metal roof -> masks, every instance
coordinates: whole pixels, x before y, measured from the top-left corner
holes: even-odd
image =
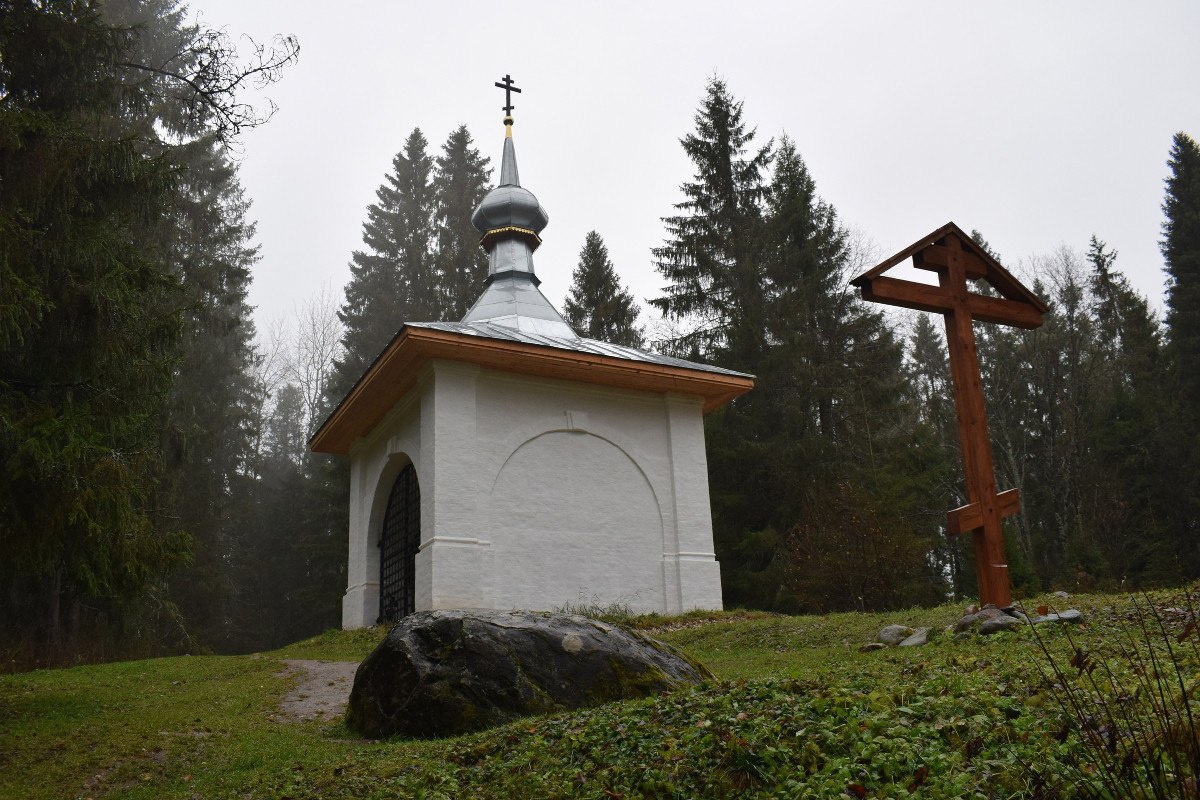
[[[513,342],[609,357],[625,360],[740,377],[754,377],[749,374],[630,347],[577,336],[570,338],[514,328],[507,325],[489,321],[476,322],[405,322],[406,327],[424,328],[491,339]]]
[[[530,272],[515,269],[489,276],[485,290],[461,321],[466,324],[493,323],[524,331],[564,338],[573,338],[578,335],[538,289],[538,279]],[[525,248],[524,243],[509,241],[500,243],[492,254],[494,262],[497,254],[510,245],[519,248]]]
[[[373,430],[391,409],[416,387],[425,367],[433,360],[457,361],[503,372],[661,394],[674,393],[700,398],[705,415],[753,388],[754,377],[734,371],[580,337],[566,338],[521,330],[494,323],[423,322],[406,324],[309,440],[311,449],[318,452],[348,453],[355,440]]]

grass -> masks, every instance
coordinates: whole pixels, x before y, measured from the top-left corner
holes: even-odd
[[[1054,689],[1040,676],[1046,660],[1029,630],[961,641],[942,633],[927,646],[860,654],[857,648],[885,624],[896,622],[940,630],[959,616],[960,606],[887,613],[791,617],[745,612],[697,613],[676,617],[628,617],[619,621],[674,644],[708,664],[722,681],[656,698],[525,720],[482,733],[447,740],[366,742],[355,738],[338,722],[291,723],[277,717],[278,703],[296,678],[283,675],[283,659],[359,660],[375,646],[383,630],[333,631],[270,653],[233,657],[179,657],[0,676],[0,798],[245,798],[769,797],[976,798],[1073,796],[1065,776],[1088,776],[1087,749],[1065,723]],[[1129,600],[1121,596],[1072,596],[1089,622],[1070,631],[1046,626],[1037,629],[1050,653],[1067,660],[1079,645],[1099,653],[1128,625]],[[1169,605],[1179,593],[1163,592],[1149,598]],[[1054,598],[1032,598],[1026,605],[1062,603]]]

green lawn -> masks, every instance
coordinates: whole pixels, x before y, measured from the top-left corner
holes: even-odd
[[[1040,784],[1064,786],[1077,773],[1063,766],[1080,747],[1074,735],[1064,738],[1059,709],[1038,670],[1047,665],[1029,630],[961,641],[942,634],[925,647],[860,654],[858,647],[891,621],[942,628],[959,616],[959,606],[891,613],[789,617],[737,613],[627,620],[707,663],[722,681],[689,691],[566,714],[530,718],[494,730],[446,741],[358,741],[339,723],[290,723],[277,718],[278,701],[294,679],[282,676],[282,659],[359,660],[371,650],[384,631],[330,632],[272,653],[233,657],[178,657],[0,676],[0,798],[237,798],[808,797],[977,798],[1054,796]],[[1129,628],[1127,597],[1094,595],[1069,599],[1089,620],[1069,632],[1088,648],[1099,649]],[[1070,657],[1065,629],[1039,627],[1065,668]],[[1173,593],[1159,594],[1160,604],[1172,604]],[[1029,608],[1055,598],[1034,598]]]

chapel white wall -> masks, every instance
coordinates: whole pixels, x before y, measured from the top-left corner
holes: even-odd
[[[343,607],[343,628],[373,625],[378,608],[378,539],[390,484],[410,459],[416,469],[422,497],[421,547],[417,557],[416,609],[474,607],[552,609],[569,604],[624,604],[637,611],[674,613],[691,608],[721,608],[719,569],[713,550],[700,397],[631,391],[503,373],[461,363],[434,361],[409,396],[351,451],[350,569]]]

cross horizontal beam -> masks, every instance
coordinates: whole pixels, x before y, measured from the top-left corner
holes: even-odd
[[[947,534],[954,536],[981,528],[984,524],[983,510],[981,503],[975,502],[960,507],[948,512],[947,523]],[[1002,519],[1015,515],[1020,512],[1020,502],[1018,490],[1014,488],[997,494],[995,498],[998,508],[999,514]]]
[[[957,305],[951,291],[943,287],[887,277],[877,277],[861,284],[862,296],[865,300],[944,314],[956,310]],[[1034,306],[1008,299],[992,297],[966,292],[967,306],[971,317],[982,321],[1009,325],[1025,329],[1039,328],[1043,321],[1042,312]]]

